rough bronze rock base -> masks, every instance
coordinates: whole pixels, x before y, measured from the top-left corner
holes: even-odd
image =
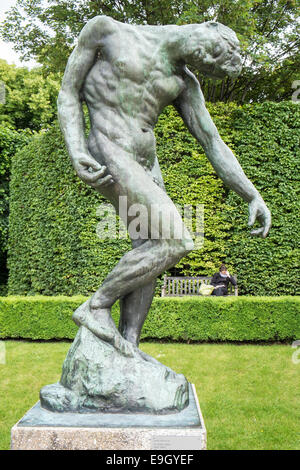
[[[65,413],[51,412],[41,408],[40,403],[36,404],[11,430],[11,450],[164,450],[206,450],[206,430],[194,387],[190,385],[191,397],[189,406],[182,411],[175,414],[164,415],[120,414],[94,413]]]
[[[40,392],[41,406],[49,410],[59,412],[97,412],[102,411],[115,413],[120,412],[135,412],[160,414],[177,412],[185,408],[189,402],[189,393],[188,382],[182,374],[178,374],[149,356],[147,361],[137,348],[132,357],[126,356],[116,349],[110,344],[100,339],[87,328],[81,326],[64,362],[60,383],[48,385],[42,388]]]

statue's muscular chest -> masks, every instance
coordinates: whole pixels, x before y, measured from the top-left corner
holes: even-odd
[[[111,37],[104,46],[98,60],[90,72],[85,82],[89,87],[92,83],[100,90],[108,90],[113,102],[119,95],[131,101],[138,100],[149,100],[153,99],[156,103],[158,107],[165,106],[171,102],[179,95],[183,88],[183,81],[179,74],[175,73],[168,59],[167,55],[155,41],[135,36],[134,34],[130,34],[125,38],[121,39],[118,35]]]

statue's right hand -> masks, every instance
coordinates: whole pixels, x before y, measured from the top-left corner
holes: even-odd
[[[83,181],[92,187],[97,188],[97,187],[106,186],[114,182],[112,177],[110,174],[104,175],[106,171],[106,166],[100,164],[92,157],[86,154],[76,156],[73,160],[73,165],[77,174],[80,178]]]

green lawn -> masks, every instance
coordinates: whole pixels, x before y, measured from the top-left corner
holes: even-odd
[[[155,357],[175,370],[184,373],[191,383],[195,384],[208,433],[208,449],[300,449],[300,365],[292,362],[293,349],[288,345],[243,345],[221,344],[174,344],[142,343],[141,349]],[[10,429],[38,399],[39,389],[44,385],[57,381],[60,376],[61,366],[70,344],[65,342],[44,342],[6,341],[6,364],[0,364],[0,449],[8,449],[10,441]]]

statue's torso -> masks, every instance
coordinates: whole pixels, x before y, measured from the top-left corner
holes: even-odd
[[[91,69],[85,81],[83,89],[83,95],[89,109],[90,114],[92,134],[101,133],[129,152],[144,160],[145,165],[151,168],[155,155],[155,141],[153,133],[153,129],[163,108],[169,104],[179,95],[183,88],[183,81],[180,75],[174,70],[169,61],[167,51],[163,50],[163,39],[155,29],[125,25],[118,23],[111,34],[107,35],[102,46],[100,56]]]

